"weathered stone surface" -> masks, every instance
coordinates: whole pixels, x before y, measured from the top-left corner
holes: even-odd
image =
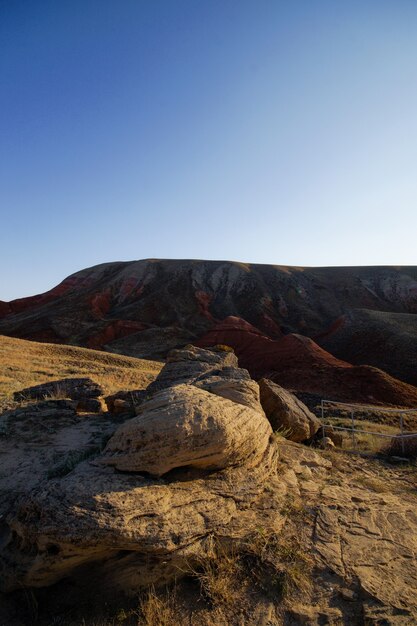
[[[276,447],[269,447],[259,465],[250,469],[242,468],[231,469],[212,475],[210,480],[195,477],[190,480],[176,480],[167,483],[138,475],[116,473],[112,468],[82,463],[71,474],[60,480],[51,481],[34,492],[9,519],[2,536],[5,545],[0,560],[0,577],[3,589],[10,590],[22,583],[29,586],[45,586],[53,583],[82,565],[98,565],[95,574],[126,590],[152,583],[160,583],[175,576],[181,576],[181,569],[202,551],[204,539],[214,532],[230,540],[238,540],[258,527],[272,525],[277,531],[283,521],[274,509],[270,493],[258,510],[256,503],[262,496],[265,481],[274,480],[276,469]],[[22,547],[29,544],[33,547],[27,553]]]
[[[103,409],[102,404],[99,399],[95,398],[83,398],[78,400],[76,404],[76,408],[77,412],[88,413],[101,413]]]
[[[222,469],[232,465],[258,463],[268,445],[272,430],[259,405],[257,410],[190,385],[178,385],[164,390],[156,394],[139,408],[138,416],[122,425],[108,443],[104,453],[103,461],[123,471],[148,472],[153,475],[161,476],[172,469],[185,466],[209,469]]]
[[[148,472],[159,477],[174,468],[189,466],[207,469],[223,469],[228,466],[245,463],[256,464],[268,445],[272,431],[259,402],[259,391],[257,383],[251,380],[247,372],[238,368],[236,356],[231,351],[217,350],[206,350],[189,346],[185,349],[172,351],[165,366],[146,392],[151,398],[136,408],[137,417],[122,425],[108,443],[102,461],[124,471]]]
[[[19,420],[34,416],[38,419],[54,417],[58,418],[62,418],[75,415],[78,402],[66,399],[62,399],[58,400],[47,400],[21,405],[2,414],[3,419]]]
[[[344,485],[328,485],[321,491],[321,502],[318,508],[315,530],[315,547],[328,566],[345,580],[357,579],[364,591],[384,605],[406,612],[401,621],[392,623],[413,624],[417,614],[417,575],[415,565],[415,556],[417,552],[417,516],[415,502],[390,493],[373,493],[360,487]]]
[[[278,430],[282,429],[284,436],[293,441],[299,442],[307,440],[314,436],[320,426],[320,422],[316,416],[293,394],[269,380],[264,379],[259,382],[261,403],[264,410],[274,430]]]
[[[250,377],[246,370],[239,370],[237,358],[233,351],[227,351],[220,349],[213,348],[209,350],[189,345],[180,350],[172,350],[167,357],[166,364],[154,382],[149,385],[147,389],[147,393],[153,393],[181,383],[188,384],[193,384],[207,376],[220,374],[225,378],[229,377],[234,378],[244,378],[250,381]]]
[[[86,376],[85,378],[68,378],[49,382],[27,388],[14,393],[14,399],[17,401],[23,401],[31,399],[36,400],[43,400],[48,398],[57,396],[70,398],[74,400],[81,400],[87,398],[96,398],[103,394],[103,390],[100,385]]]
[[[104,453],[92,461],[81,462],[66,477],[47,481],[18,503],[10,513],[2,531],[3,551],[0,560],[0,581],[5,591],[24,586],[43,586],[51,584],[74,572],[91,584],[99,578],[104,586],[132,589],[151,583],[159,583],[180,576],[193,561],[204,555],[204,541],[214,533],[227,543],[242,540],[259,527],[277,532],[282,524],[278,501],[282,494],[276,472],[278,448],[269,423],[258,401],[257,386],[246,373],[237,369],[234,354],[220,354],[191,348],[175,354],[160,378],[168,384],[139,407],[139,415],[120,426],[109,441]],[[172,363],[180,363],[177,385],[172,374]],[[162,478],[154,478],[166,474],[171,468],[177,471]]]

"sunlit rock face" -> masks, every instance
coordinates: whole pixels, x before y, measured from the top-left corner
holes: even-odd
[[[93,459],[81,462],[64,477],[46,480],[13,505],[3,525],[0,563],[2,587],[7,591],[24,586],[47,586],[66,576],[84,576],[88,583],[99,580],[103,585],[118,586],[126,590],[179,577],[189,564],[202,556],[206,538],[214,533],[228,543],[241,541],[257,527],[279,530],[282,520],[270,491],[272,485],[277,485],[277,498],[280,493],[277,466],[278,449],[269,423],[259,402],[259,388],[246,371],[238,368],[235,355],[229,351],[189,348],[173,353],[157,379],[149,388],[148,399],[140,405],[138,415],[119,426],[110,439],[103,453]]]

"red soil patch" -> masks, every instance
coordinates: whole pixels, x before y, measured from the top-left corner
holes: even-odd
[[[90,303],[92,315],[97,319],[101,319],[109,312],[111,305],[111,293],[109,289],[105,290],[105,291],[97,293],[92,297]]]
[[[195,297],[197,301],[200,314],[205,317],[211,321],[215,321],[209,309],[209,306],[212,299],[212,296],[201,290],[195,292]]]
[[[100,349],[105,345],[115,340],[146,329],[148,325],[136,321],[124,320],[118,320],[111,322],[104,328],[90,337],[86,346],[93,349]]]
[[[352,367],[351,365],[334,357],[320,347],[312,340],[304,336],[289,334],[277,340],[273,340],[267,337],[249,323],[236,317],[229,317],[209,331],[195,343],[202,347],[208,347],[217,344],[225,344],[233,347],[239,359],[240,365],[248,369],[253,376],[260,377],[274,371],[289,367],[296,368],[302,367],[306,369],[322,364],[331,367]]]
[[[254,378],[266,376],[287,388],[317,394],[322,397],[341,401],[363,403],[363,402],[399,406],[417,406],[417,388],[397,380],[377,368],[366,366],[354,366],[337,358],[317,345],[312,339],[299,335],[289,334],[276,341],[264,336],[248,323],[237,318],[227,318],[194,343],[202,347],[209,347],[218,344],[225,344],[233,347],[239,359],[240,366],[247,368]]]

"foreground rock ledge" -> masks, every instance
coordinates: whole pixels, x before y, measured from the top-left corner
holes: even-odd
[[[2,551],[0,569],[2,589],[8,591],[25,586],[47,586],[70,574],[85,579],[86,583],[114,586],[128,590],[152,583],[160,584],[180,575],[194,562],[203,556],[206,538],[214,533],[228,543],[241,541],[259,527],[278,531],[282,522],[270,490],[272,484],[277,497],[280,491],[276,471],[278,453],[272,430],[259,402],[259,388],[246,371],[238,369],[236,357],[230,352],[189,348],[174,353],[156,381],[149,387],[150,399],[141,406],[139,415],[121,425],[110,440],[104,453],[93,462],[82,462],[64,478],[47,481],[18,503],[8,515],[1,532]]]

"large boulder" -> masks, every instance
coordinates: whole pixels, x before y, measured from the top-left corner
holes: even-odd
[[[214,534],[229,547],[246,540],[258,527],[276,534],[283,523],[279,510],[280,479],[277,475],[278,444],[272,436],[272,430],[259,402],[258,387],[245,371],[238,370],[233,353],[191,348],[174,353],[159,377],[160,389],[154,384],[148,400],[139,407],[140,414],[123,424],[115,431],[103,453],[91,461],[82,461],[65,476],[46,480],[27,495],[14,503],[1,528],[0,584],[3,590],[50,585],[65,577],[75,576],[86,585],[133,590],[148,584],[160,584],[183,574],[203,559],[207,539]],[[177,368],[177,385],[173,372]]]
[[[140,406],[138,416],[122,425],[108,443],[102,461],[123,471],[146,472],[159,477],[172,469],[185,466],[214,470],[245,463],[255,464],[259,462],[267,447],[272,433],[271,428],[260,409],[256,410],[192,385],[181,384],[164,390],[154,395],[151,399]]]
[[[278,430],[282,431],[285,437],[293,441],[298,442],[304,441],[312,438],[321,426],[320,420],[293,394],[275,383],[267,379],[261,379],[259,383],[261,404],[271,424],[274,431]]]

